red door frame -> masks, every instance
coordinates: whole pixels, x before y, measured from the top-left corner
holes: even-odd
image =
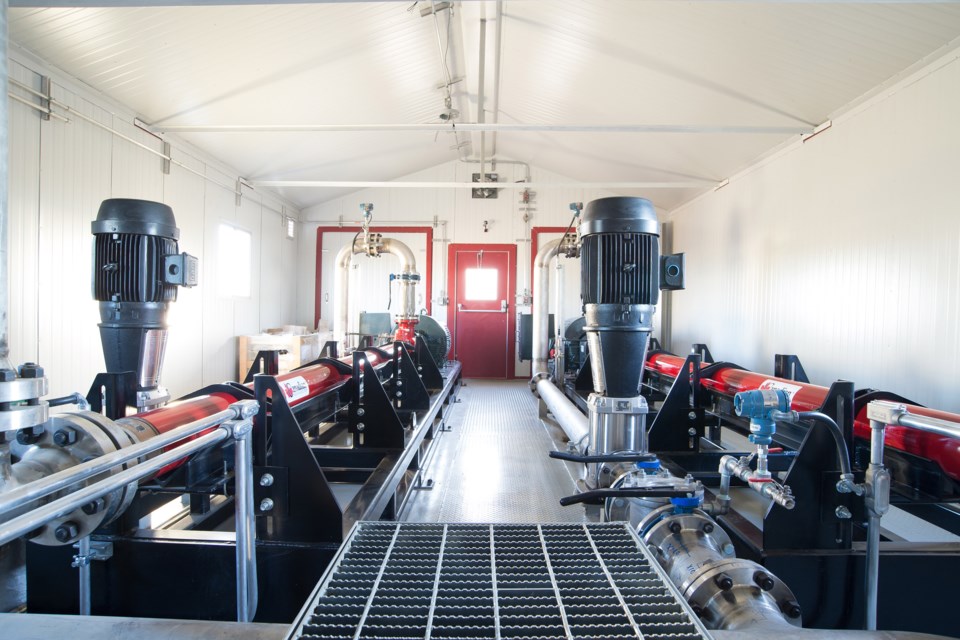
[[[456,355],[456,328],[455,324],[456,316],[456,263],[455,254],[457,250],[472,251],[489,250],[506,251],[513,269],[508,269],[506,298],[508,312],[507,341],[507,379],[516,378],[516,288],[517,266],[517,246],[513,244],[450,244],[448,248],[448,279],[447,277],[449,302],[447,306],[447,324],[450,329],[452,344],[452,353]]]
[[[530,257],[531,263],[531,268],[530,270],[531,278],[530,284],[531,296],[534,292],[536,278],[534,273],[536,257],[539,249],[539,235],[543,233],[563,233],[569,229],[576,229],[575,225],[574,227],[531,227],[531,253]]]
[[[428,316],[432,310],[432,280],[433,258],[433,227],[425,227],[383,226],[383,227],[370,227],[371,232],[386,234],[393,233],[422,233],[426,235],[426,266],[420,270],[424,280],[425,296],[425,305]],[[314,327],[319,323],[322,293],[320,289],[322,281],[322,260],[323,238],[324,233],[348,233],[356,230],[352,227],[332,226],[322,226],[317,228],[316,254],[315,308]]]

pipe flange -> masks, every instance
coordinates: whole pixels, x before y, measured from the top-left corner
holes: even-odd
[[[680,589],[683,596],[694,608],[700,611],[711,627],[735,630],[749,624],[787,622],[794,626],[801,627],[801,610],[794,595],[784,582],[758,564],[750,560],[734,558],[709,565],[703,569]]]
[[[39,401],[36,405],[17,405],[0,411],[0,433],[36,427],[45,423],[49,416],[49,410],[47,402],[43,401]]]
[[[536,393],[539,382],[544,380],[550,382],[552,378],[549,372],[536,372],[529,381],[529,385],[532,392]]]
[[[33,479],[43,477],[134,444],[153,435],[141,424],[118,424],[97,413],[82,411],[53,415],[46,424],[45,430],[39,441],[29,445],[13,444],[12,451],[21,459],[17,464],[18,473]],[[69,544],[90,534],[99,527],[119,516],[132,503],[138,488],[138,482],[132,482],[66,515],[51,521],[26,536],[38,544],[53,546]],[[50,495],[44,501],[50,501],[67,495],[103,478],[105,474]],[[117,468],[114,473],[137,464],[136,459]]]

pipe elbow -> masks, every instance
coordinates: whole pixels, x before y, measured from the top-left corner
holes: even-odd
[[[550,262],[558,253],[561,242],[561,239],[554,239],[544,244],[538,251],[535,258],[535,269],[541,269],[548,265]]]
[[[411,249],[404,243],[396,239],[388,238],[382,241],[382,246],[381,251],[395,256],[400,260],[401,266],[402,273],[416,273],[416,259]]]

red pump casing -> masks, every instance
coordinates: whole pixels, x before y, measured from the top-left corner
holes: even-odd
[[[796,411],[819,411],[829,392],[828,388],[738,369],[721,365],[708,376],[700,376],[700,383],[705,389],[725,395],[732,396],[739,392],[773,388],[782,389],[789,392],[791,399],[791,408]],[[960,440],[937,435],[902,426],[888,426],[886,430],[886,446],[935,461],[952,479],[960,481]],[[674,378],[680,375],[685,359],[681,357],[664,353],[652,353],[647,359],[645,369]],[[906,408],[912,414],[936,418],[960,423],[960,415],[908,404]],[[870,440],[870,427],[865,405],[854,418],[854,433],[855,437]],[[709,363],[702,363],[701,369],[713,365]]]

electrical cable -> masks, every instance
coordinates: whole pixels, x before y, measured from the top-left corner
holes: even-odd
[[[837,423],[828,415],[818,411],[808,411],[806,412],[797,412],[797,417],[801,419],[808,419],[823,423],[828,426],[836,444],[842,474],[851,474],[851,468],[848,448],[842,432]]]

